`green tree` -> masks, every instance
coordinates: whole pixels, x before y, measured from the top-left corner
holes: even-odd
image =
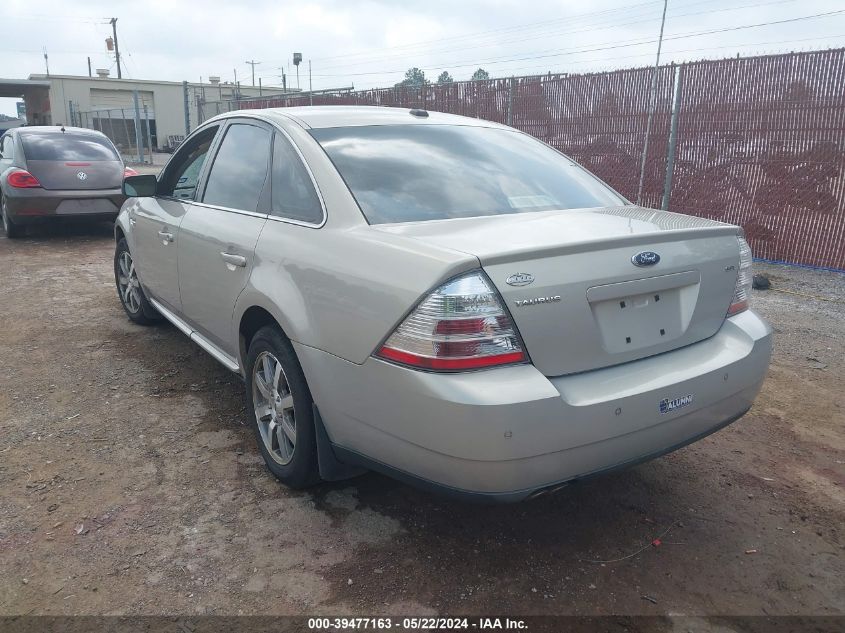
[[[438,77],[437,84],[443,85],[444,84],[449,84],[453,83],[453,79],[447,71],[443,71]]]
[[[490,78],[489,74],[485,69],[479,68],[472,74],[471,80],[486,80]]]
[[[428,83],[425,77],[424,71],[415,66],[406,71],[404,80],[396,84],[397,87],[401,86],[420,87]]]

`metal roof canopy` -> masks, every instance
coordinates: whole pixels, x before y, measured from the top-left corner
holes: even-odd
[[[51,81],[14,79],[10,79],[0,78],[0,97],[6,97],[19,98],[25,95],[42,90],[49,90]]]

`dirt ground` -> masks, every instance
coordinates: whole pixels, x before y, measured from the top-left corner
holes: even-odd
[[[627,471],[576,485],[551,496],[512,506],[476,506],[447,501],[374,474],[304,492],[285,490],[264,469],[247,422],[241,383],[171,326],[134,326],[123,314],[113,285],[111,226],[100,225],[43,229],[20,241],[0,241],[0,615],[29,614],[624,614],[753,615],[845,613],[845,381],[845,275],[778,266],[757,266],[770,274],[775,290],[754,293],[753,304],[776,329],[776,352],[769,376],[753,410],[738,423],[683,450]]]

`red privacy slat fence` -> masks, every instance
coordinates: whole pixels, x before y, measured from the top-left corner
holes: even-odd
[[[678,120],[678,146],[669,208],[742,225],[757,257],[845,270],[845,181],[843,175],[845,140],[845,50],[839,50],[687,64],[680,69],[682,100]]]
[[[663,203],[671,210],[743,225],[757,257],[845,271],[845,49],[665,65],[657,70],[657,87],[641,204],[659,209]],[[633,201],[637,195],[653,68],[643,68],[592,74],[534,76],[426,86],[386,88],[336,94],[303,95],[236,102],[235,108],[285,107],[299,105],[371,105],[417,107],[508,123],[562,150]],[[675,162],[667,179],[669,159]]]

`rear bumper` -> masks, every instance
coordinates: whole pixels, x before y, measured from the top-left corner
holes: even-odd
[[[727,320],[716,336],[671,352],[609,368],[549,379],[530,364],[457,375],[430,374],[402,368],[371,358],[359,366],[302,345],[296,348],[331,440],[339,457],[450,492],[482,499],[516,501],[553,486],[660,455],[707,435],[742,416],[750,407],[765,377],[771,354],[771,328],[751,310]],[[693,396],[685,406],[661,414],[661,400],[682,399]]]
[[[98,190],[47,190],[33,187],[33,189],[8,190],[6,200],[8,215],[15,224],[26,224],[40,221],[46,218],[64,217],[111,218],[116,217],[125,199],[120,189]]]

